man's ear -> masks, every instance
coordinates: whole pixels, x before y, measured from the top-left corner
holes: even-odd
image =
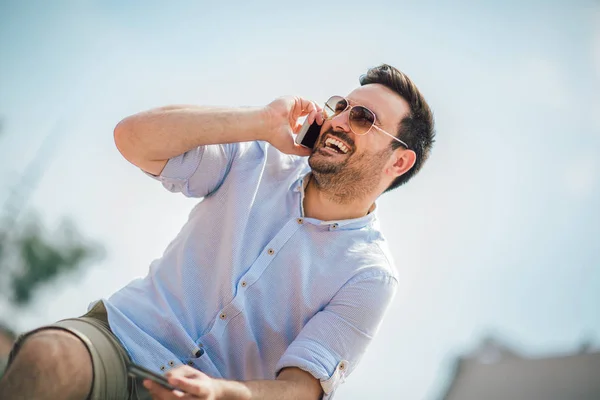
[[[409,150],[404,148],[400,148],[395,150],[390,158],[389,164],[386,170],[386,174],[395,178],[402,175],[412,168],[416,161],[416,154],[413,150]]]

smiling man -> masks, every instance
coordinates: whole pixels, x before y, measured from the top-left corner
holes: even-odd
[[[128,379],[126,367],[131,361],[168,377],[170,384],[188,393],[185,398],[218,399],[330,399],[341,382],[356,368],[379,326],[397,288],[397,274],[385,240],[378,227],[375,201],[381,194],[407,182],[423,167],[434,141],[433,116],[421,93],[407,76],[391,66],[380,65],[361,77],[360,86],[345,97],[332,96],[322,108],[302,98],[283,97],[262,108],[221,108],[190,106],[170,106],[143,112],[124,119],[115,128],[116,145],[125,158],[172,191],[201,199],[191,212],[187,222],[159,259],[153,262],[146,277],[135,280],[105,300],[95,302],[85,316],[56,322],[23,335],[12,350],[10,366],[0,385],[0,398],[55,399],[153,398],[158,399],[182,398],[181,392],[168,390],[153,382]],[[321,125],[321,133],[313,149],[296,146],[293,139],[303,115]]]

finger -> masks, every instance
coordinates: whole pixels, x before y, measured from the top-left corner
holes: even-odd
[[[179,377],[198,378],[206,376],[202,372],[194,368],[187,365],[183,365],[175,368],[166,373],[165,375],[167,378],[172,377]]]
[[[313,124],[317,116],[318,111],[315,108],[307,117],[307,119],[311,125]]]
[[[181,365],[172,369],[164,374],[166,377],[175,376],[183,376],[190,367],[186,365]]]
[[[309,114],[317,108],[314,102],[308,100],[301,97],[297,97],[296,100],[295,106],[292,113],[294,119],[304,116]]]
[[[154,400],[171,400],[180,399],[184,397],[184,393],[180,391],[172,391],[163,387],[159,384],[156,383],[149,380],[144,380],[143,384],[149,391],[152,396]]]
[[[307,118],[308,120],[309,118],[310,124],[317,122],[319,126],[320,125],[324,124],[325,116],[323,108],[316,103],[313,103],[315,107],[313,111],[312,110]]]
[[[169,383],[177,387],[183,391],[189,394],[203,398],[211,394],[210,388],[206,385],[210,384],[210,381],[200,381],[183,377],[174,377],[169,379]]]
[[[301,107],[302,115],[306,115],[316,110],[316,106],[314,102],[306,99],[300,98],[301,102]]]
[[[325,116],[322,108],[320,107],[318,107],[316,118],[317,122],[319,125],[323,125],[325,118]]]

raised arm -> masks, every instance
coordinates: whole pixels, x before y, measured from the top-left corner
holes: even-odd
[[[143,170],[154,175],[159,175],[169,159],[199,146],[259,140],[267,141],[284,153],[308,156],[310,151],[294,144],[292,134],[299,130],[298,118],[307,115],[311,122],[318,118],[318,122],[322,123],[320,108],[310,101],[297,97],[282,97],[263,107],[249,108],[224,108],[193,106],[170,106],[158,108],[132,115],[119,122],[114,131],[115,143],[122,155],[129,161]]]

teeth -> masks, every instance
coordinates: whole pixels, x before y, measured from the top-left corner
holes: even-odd
[[[348,153],[349,150],[348,147],[341,142],[337,140],[330,137],[326,139],[326,144],[332,144],[338,147],[344,154]]]

